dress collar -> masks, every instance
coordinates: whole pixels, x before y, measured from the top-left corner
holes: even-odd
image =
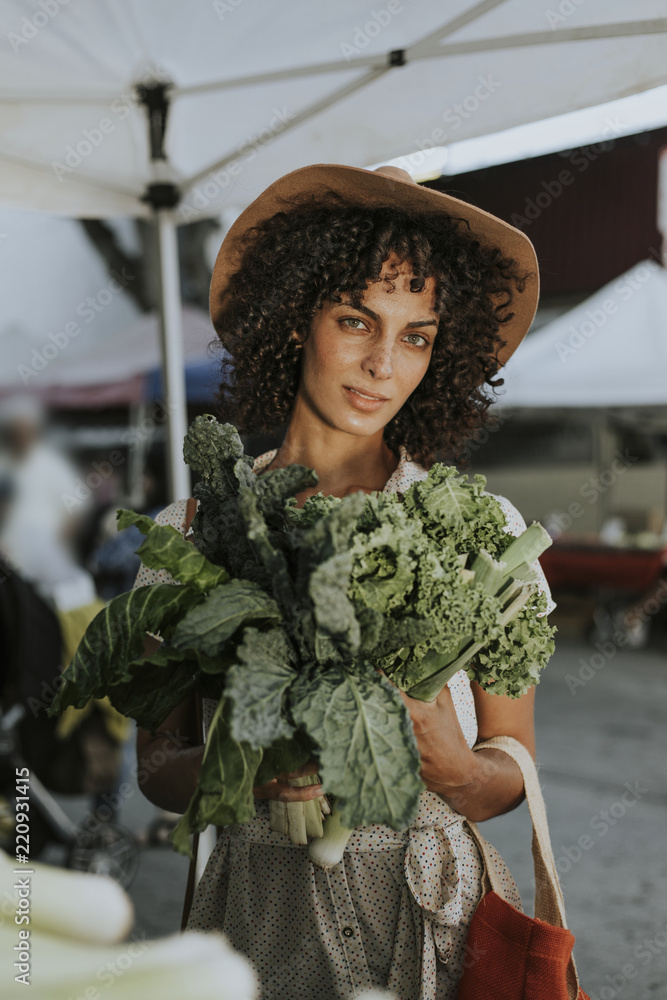
[[[406,467],[413,464],[407,453],[406,447],[402,443],[399,447],[399,462],[396,468],[383,488],[383,492],[393,492],[398,481],[405,478]],[[253,472],[259,473],[270,464],[277,453],[278,448],[274,448],[257,457],[254,461]]]

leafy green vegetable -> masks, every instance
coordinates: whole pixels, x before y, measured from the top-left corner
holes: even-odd
[[[75,654],[63,675],[64,679],[49,709],[50,715],[62,712],[69,705],[82,709],[91,698],[101,698],[110,693],[114,685],[132,682],[127,666],[142,653],[147,632],[160,633],[166,638],[182,616],[187,614],[202,598],[198,592],[165,584],[157,584],[139,588],[114,598],[97,614],[88,627]]]
[[[399,829],[409,826],[416,814],[419,796],[424,787],[419,775],[419,755],[409,716],[398,691],[367,664],[359,663],[347,672],[336,666],[318,668],[299,684],[292,700],[292,713],[295,721],[314,737],[319,747],[317,754],[324,791],[334,791],[343,822],[351,828],[372,823],[385,823]]]
[[[198,785],[187,810],[170,835],[170,839],[181,853],[191,855],[190,833],[204,830],[209,824],[222,825],[247,822],[255,816],[253,790],[262,752],[234,738],[231,733],[230,704],[226,698],[222,698],[219,702],[212,720],[202,761]]]
[[[207,559],[172,526],[160,526],[147,516],[138,515],[128,510],[120,510],[117,517],[119,530],[134,524],[147,538],[136,551],[145,566],[157,570],[165,569],[178,579],[184,585],[191,584],[196,590],[205,593],[229,580],[229,575],[223,568],[212,563]]]
[[[237,648],[238,661],[227,672],[226,695],[233,704],[232,733],[235,739],[248,742],[253,748],[269,747],[278,740],[292,735],[294,728],[285,717],[283,710],[285,694],[298,675],[290,645],[283,632],[278,626],[263,633],[254,627],[245,629],[244,638]]]
[[[155,728],[192,689],[218,702],[207,737],[199,785],[173,837],[179,850],[189,853],[189,833],[209,824],[245,823],[254,815],[252,788],[300,766],[316,755],[324,788],[336,797],[334,822],[343,845],[346,827],[384,822],[400,830],[414,820],[421,790],[420,760],[409,714],[397,688],[428,701],[434,698],[453,674],[462,668],[489,692],[519,697],[535,684],[553,649],[553,631],[546,622],[544,597],[538,594],[534,561],[550,541],[540,525],[533,525],[517,540],[508,533],[501,505],[484,491],[484,477],[467,480],[454,469],[437,464],[404,494],[358,493],[342,498],[309,495],[301,509],[296,507],[295,495],[317,483],[316,471],[295,465],[255,475],[235,429],[206,415],[192,422],[183,453],[200,480],[193,491],[200,504],[192,524],[194,546],[174,530],[128,510],[119,512],[120,526],[134,524],[147,536],[138,552],[146,567],[169,570],[177,584],[145,586],[114,600],[92,623],[68,669],[52,712],[105,694],[144,728]],[[162,636],[163,646],[146,659],[141,657],[146,631]]]
[[[184,649],[196,646],[209,656],[214,656],[221,652],[226,642],[240,626],[246,623],[261,621],[276,621],[280,619],[280,612],[274,600],[256,584],[240,580],[234,580],[211,591],[205,599],[184,616],[174,631],[172,640],[175,647]]]

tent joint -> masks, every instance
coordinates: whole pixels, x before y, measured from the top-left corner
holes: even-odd
[[[170,182],[155,182],[148,185],[140,200],[145,203],[149,204],[153,210],[166,209],[173,209],[178,205],[181,199],[181,192],[178,186]]]
[[[164,142],[169,108],[169,91],[172,83],[164,82],[152,82],[147,84],[137,84],[136,89],[138,102],[146,107],[148,116],[151,153],[151,161],[165,160]]]
[[[389,52],[388,59],[388,66],[402,66],[407,63],[406,50],[404,49],[397,49]]]

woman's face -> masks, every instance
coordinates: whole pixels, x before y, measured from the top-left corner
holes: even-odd
[[[304,405],[329,426],[357,435],[366,436],[375,434],[392,419],[421,381],[429,365],[440,316],[434,311],[435,278],[426,279],[423,292],[410,292],[411,265],[390,260],[383,265],[381,279],[389,272],[395,289],[383,280],[368,285],[359,310],[352,306],[349,294],[342,293],[342,303],[325,302],[313,319],[310,335],[303,345],[301,375],[297,394]]]

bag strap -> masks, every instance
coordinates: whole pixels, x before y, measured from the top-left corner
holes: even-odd
[[[199,833],[194,833],[192,841],[192,856],[189,867],[184,900],[181,923],[181,931],[185,930],[192,904],[196,883],[196,875],[199,841]],[[196,737],[203,744],[203,737],[202,702],[198,693],[194,691],[195,723]],[[187,499],[185,524],[183,533],[185,538],[190,541],[188,537],[192,522],[197,509],[197,502],[196,498],[191,497]]]
[[[501,750],[515,761],[521,770],[527,802],[533,826],[532,849],[535,873],[535,917],[557,926],[567,928],[564,900],[551,846],[545,805],[534,761],[526,747],[514,738],[506,736],[498,736],[475,746],[475,750],[488,748]],[[485,853],[490,882],[495,892],[502,896],[503,892],[493,867],[488,865],[488,859]]]
[[[552,850],[544,801],[534,760],[525,746],[511,736],[497,736],[474,746],[475,751],[488,748],[501,750],[513,759],[521,770],[527,802],[533,827],[532,845],[535,879],[535,900],[534,909],[535,917],[557,927],[567,928],[564,899]],[[481,834],[475,823],[468,820],[467,824],[482,856],[485,870],[485,883],[502,898],[505,898],[504,888],[495,868],[489,849],[490,845]],[[579,982],[574,959],[570,957],[567,972],[568,994],[574,1000],[579,994]]]

